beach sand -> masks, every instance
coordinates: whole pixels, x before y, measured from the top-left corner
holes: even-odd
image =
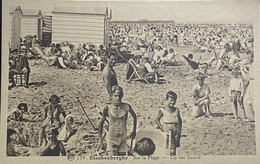
[[[187,66],[183,65],[179,66],[169,66],[159,69],[159,73],[164,74],[165,83],[159,84],[147,84],[140,82],[135,82],[127,83],[125,78],[126,76],[126,63],[118,63],[114,68],[118,77],[119,84],[124,90],[123,102],[129,103],[137,114],[137,124],[138,130],[150,128],[155,130],[157,127],[155,121],[158,114],[158,110],[163,106],[166,92],[172,90],[177,93],[178,97],[176,105],[180,110],[183,123],[181,142],[181,146],[177,150],[177,154],[184,155],[256,155],[255,125],[232,118],[232,110],[233,106],[228,97],[228,87],[231,76],[231,72],[225,70],[213,76],[206,78],[205,83],[209,85],[211,89],[211,111],[214,117],[211,119],[203,117],[193,119],[191,115],[193,103],[192,100],[192,89],[196,82],[193,74],[187,74]],[[29,121],[19,123],[8,123],[8,128],[22,127],[23,131],[21,133],[27,141],[28,146],[17,145],[14,149],[24,156],[33,155],[37,145],[38,133],[43,120],[44,108],[49,104],[48,100],[51,95],[55,94],[61,97],[61,103],[67,114],[72,114],[75,119],[73,128],[77,129],[77,133],[73,135],[65,146],[67,152],[79,155],[83,154],[88,155],[95,153],[95,143],[98,143],[98,133],[94,131],[83,112],[78,102],[77,97],[79,97],[82,104],[97,128],[100,116],[94,108],[94,104],[102,110],[107,100],[107,93],[101,76],[101,72],[97,71],[89,71],[85,69],[78,70],[68,69],[61,69],[54,67],[49,67],[44,61],[38,60],[36,65],[33,65],[34,60],[30,60],[31,73],[30,76],[29,89],[22,87],[15,87],[9,90],[8,107],[9,112],[21,102],[27,103],[29,108],[29,115],[25,116]],[[213,52],[197,53],[190,48],[175,48],[175,52],[179,53],[176,60],[181,61],[181,55],[188,55],[191,51],[197,59],[200,54],[203,60],[209,59],[210,57],[214,56]],[[132,127],[132,119],[128,118],[128,130],[131,131]]]

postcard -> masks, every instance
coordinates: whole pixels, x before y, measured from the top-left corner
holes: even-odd
[[[2,1],[1,105],[1,143],[0,159],[6,163],[77,163],[131,162],[144,163],[156,162],[197,163],[256,163],[260,161],[259,154],[259,108],[258,96],[259,92],[259,18],[259,0],[242,1],[238,0],[226,1],[222,0],[206,1],[111,1],[59,0],[36,1],[26,0]]]

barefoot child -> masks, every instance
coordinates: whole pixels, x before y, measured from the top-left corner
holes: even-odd
[[[243,118],[246,119],[245,108],[244,110],[243,102],[243,98],[244,88],[243,81],[239,75],[238,70],[234,69],[232,72],[232,75],[235,77],[230,80],[229,91],[229,93],[230,101],[233,102],[234,107],[233,110],[234,116],[237,120],[239,118],[238,115],[238,102],[239,104],[243,114]]]
[[[171,156],[176,155],[176,148],[179,147],[180,147],[180,141],[182,124],[182,120],[180,114],[179,109],[175,107],[177,96],[175,92],[171,91],[168,91],[166,95],[166,101],[167,103],[165,107],[160,109],[159,112],[156,122],[159,128],[164,132],[168,133],[170,132],[171,133],[170,148],[170,154]],[[162,119],[163,126],[162,127],[161,120]]]
[[[126,124],[127,122],[128,114],[129,112],[132,116],[134,121],[133,126],[133,130],[130,136],[133,140],[135,138],[136,134],[136,124],[137,122],[136,115],[132,108],[129,104],[121,102],[123,95],[123,90],[121,87],[117,86],[113,86],[111,90],[112,96],[112,104],[107,105],[104,109],[102,117],[99,126],[99,147],[102,145],[103,141],[102,136],[103,126],[105,122],[106,118],[108,118],[109,125],[108,129],[107,146],[107,155],[113,155],[115,156],[126,155],[127,149],[127,128]]]

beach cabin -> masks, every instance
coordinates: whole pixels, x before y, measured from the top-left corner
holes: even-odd
[[[13,50],[14,49],[20,49],[20,45],[21,27],[21,22],[22,14],[23,14],[22,10],[20,6],[11,6],[9,9],[9,36],[8,38],[9,48]]]
[[[37,39],[40,40],[42,40],[42,15],[41,10],[31,9],[23,9],[23,11],[21,23],[21,37],[23,38],[28,35],[33,35],[31,36],[37,35]]]
[[[46,14],[48,15],[43,14],[42,29],[42,45],[45,46],[49,46],[52,42],[52,16],[49,16],[52,14]]]
[[[58,43],[66,41],[76,46],[80,44],[86,43],[93,44],[97,46],[102,44],[106,46],[107,42],[106,37],[108,29],[108,9],[106,8],[93,7],[75,8],[70,8],[54,7],[52,14],[52,43]]]

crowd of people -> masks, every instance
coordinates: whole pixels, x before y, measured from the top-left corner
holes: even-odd
[[[194,77],[199,81],[193,88],[192,92],[193,104],[193,109],[192,116],[196,118],[203,116],[212,119],[213,117],[210,108],[210,85],[204,83],[205,79],[209,76],[207,69],[211,68],[220,71],[224,68],[231,70],[234,77],[230,80],[229,89],[229,93],[230,99],[234,106],[234,119],[242,118],[246,121],[254,122],[254,112],[252,104],[253,100],[252,93],[252,65],[254,57],[253,46],[253,27],[250,25],[227,25],[223,24],[213,25],[169,24],[125,23],[113,23],[110,27],[109,46],[105,48],[103,45],[97,46],[90,44],[80,44],[77,48],[68,42],[52,44],[39,55],[50,65],[56,65],[62,68],[80,69],[84,66],[90,70],[100,70],[108,96],[107,104],[102,112],[102,116],[99,126],[99,144],[98,149],[101,149],[103,144],[103,131],[107,131],[108,135],[106,139],[107,149],[106,155],[127,155],[128,150],[127,143],[127,130],[126,125],[129,112],[133,118],[133,128],[130,138],[134,139],[136,136],[137,117],[135,112],[129,104],[122,102],[123,94],[123,90],[118,81],[116,72],[113,67],[118,57],[124,58],[124,54],[133,54],[131,65],[137,70],[138,75],[145,78],[151,76],[150,82],[158,82],[160,77],[164,77],[157,71],[164,65],[174,65],[178,64],[175,58],[177,54],[174,49],[181,46],[193,46],[197,51],[204,52],[214,52],[215,58],[208,61],[192,61],[193,54],[183,57],[187,65],[194,70],[199,70]],[[37,154],[49,156],[66,155],[66,151],[63,145],[76,131],[70,127],[73,123],[73,117],[66,114],[66,110],[60,105],[60,98],[56,95],[52,95],[49,100],[50,103],[46,109],[43,123],[40,129],[38,146],[41,148]],[[156,122],[160,130],[170,135],[170,156],[176,155],[176,148],[180,147],[181,132],[182,126],[181,112],[179,108],[175,106],[178,94],[173,91],[166,92],[166,106],[160,109],[158,115]],[[14,79],[14,74],[21,74],[25,75],[25,87],[28,87],[29,76],[30,70],[26,56],[17,51],[11,52],[9,77],[13,87],[15,86]],[[147,136],[136,143],[134,150],[141,155],[151,155],[154,151],[156,145]],[[22,113],[27,111],[28,105],[24,104],[18,107],[19,110],[12,113],[11,121],[22,121]],[[12,137],[16,132],[12,129],[8,129],[7,146],[7,155],[16,155],[11,145]],[[243,116],[238,116],[238,106],[241,108]],[[240,58],[240,53],[246,53],[246,58]],[[103,125],[108,122],[109,126],[107,130]],[[25,55],[31,51],[27,48]],[[216,53],[216,49],[220,49],[220,53]],[[65,121],[60,120],[61,114]],[[234,55],[229,57],[230,52]]]

